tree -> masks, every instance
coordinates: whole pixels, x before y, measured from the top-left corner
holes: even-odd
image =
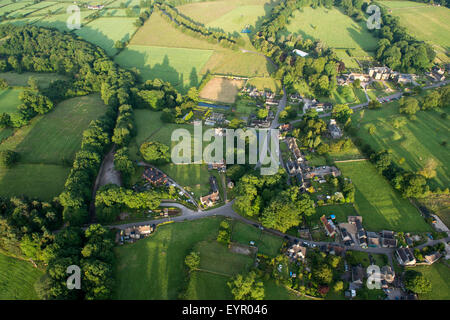
[[[407,270],[404,276],[404,280],[405,288],[415,293],[427,293],[431,291],[432,287],[430,280],[426,279],[422,273],[414,270]]]
[[[322,264],[314,269],[313,272],[313,276],[319,283],[323,284],[327,284],[331,283],[333,277],[333,273],[331,268],[325,264]]]
[[[140,150],[141,153],[143,157],[146,161],[154,162],[155,163],[166,162],[170,159],[169,148],[168,146],[162,143],[156,141],[152,141],[150,142],[146,142],[141,145]]]
[[[190,271],[192,271],[198,268],[200,264],[200,253],[198,252],[192,252],[186,256],[185,261],[186,266],[188,267]]]
[[[431,158],[427,160],[426,164],[423,169],[418,172],[421,175],[428,179],[434,178],[436,175],[436,169],[438,165],[437,161],[433,158]]]
[[[334,106],[332,112],[332,116],[342,123],[346,123],[349,118],[350,120],[350,117],[353,112],[353,110],[347,105],[342,104],[338,104]]]
[[[233,278],[232,281],[228,282],[228,286],[230,287],[232,293],[235,300],[264,300],[264,287],[263,282],[256,279],[256,273],[251,271],[248,275],[244,276],[240,274]]]
[[[402,113],[409,115],[414,115],[418,110],[419,112],[420,108],[417,99],[413,98],[402,98],[400,102],[400,106],[399,110],[401,114]]]
[[[13,164],[17,162],[18,158],[18,153],[15,152],[10,150],[2,150],[4,151],[0,151],[0,167],[7,168],[11,167]]]
[[[339,292],[343,290],[344,286],[344,285],[343,281],[337,281],[334,286],[333,289],[335,292]]]
[[[265,108],[259,108],[257,112],[257,116],[259,119],[263,119],[267,118],[268,114],[268,110]]]

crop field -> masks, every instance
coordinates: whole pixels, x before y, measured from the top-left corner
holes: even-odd
[[[234,103],[236,99],[237,94],[244,84],[245,80],[230,79],[219,77],[217,77],[210,80],[202,90],[200,93],[200,98],[209,100],[222,102],[229,103]]]
[[[224,219],[216,217],[170,224],[165,226],[158,227],[156,232],[148,238],[132,244],[114,248],[117,260],[115,299],[178,299],[178,295],[182,292],[186,276],[184,261],[185,257],[194,247],[198,242],[216,239],[220,222]]]
[[[430,228],[415,207],[406,199],[401,198],[389,184],[387,180],[377,172],[373,165],[367,161],[360,161],[356,162],[337,163],[338,168],[341,170],[343,175],[350,178],[354,184],[356,189],[355,198],[355,206],[357,211],[363,218],[363,223],[366,229],[371,231],[392,230],[410,232],[416,232],[429,231]]]
[[[110,18],[100,18],[82,26],[81,29],[77,30],[75,33],[84,39],[97,45],[104,49],[108,55],[112,56],[118,52],[114,45],[117,40],[124,41],[129,41],[137,28],[134,25],[136,18],[112,17]]]
[[[34,288],[35,282],[43,275],[42,271],[33,267],[31,263],[4,255],[0,253],[0,300],[37,300],[38,298]]]
[[[448,170],[450,163],[450,152],[448,148],[441,145],[442,141],[446,141],[449,135],[449,129],[447,124],[447,120],[441,118],[441,112],[437,111],[421,111],[416,114],[417,119],[412,121],[407,118],[400,115],[398,109],[398,102],[393,102],[386,105],[380,110],[365,110],[364,115],[361,120],[360,113],[354,113],[353,120],[360,124],[358,134],[365,142],[369,144],[376,150],[381,150],[386,149],[392,151],[394,159],[398,164],[408,170],[417,171],[421,170],[431,158],[436,162],[436,177],[431,180],[431,183],[442,188],[448,187],[450,180],[450,174]],[[393,127],[393,121],[397,119],[403,119],[404,125],[397,129]],[[369,135],[368,128],[371,125],[375,125],[375,131],[373,135]],[[401,158],[404,163],[398,163]]]
[[[8,89],[0,90],[0,114],[3,113],[9,113],[7,114],[16,113],[17,111],[17,107],[22,103],[20,99],[19,100],[19,95],[22,90],[20,89],[6,88]]]
[[[408,1],[382,1],[380,4],[392,10],[391,14],[400,18],[400,24],[405,27],[406,27],[409,33],[419,39],[433,44],[438,54],[438,58],[445,62],[449,62],[450,58],[444,53],[450,49],[450,26],[448,22],[450,19],[450,9],[442,6],[440,7],[436,7],[421,3]],[[420,24],[416,22],[420,20]]]
[[[314,9],[310,7],[301,9],[303,11],[296,11],[287,28],[289,32],[303,36],[304,39],[321,40],[329,46],[335,48],[352,48],[357,50],[372,51],[376,49],[377,41],[369,32],[364,23],[357,23],[336,8],[331,9],[321,8]]]
[[[432,291],[428,293],[424,294],[419,294],[419,300],[450,300],[450,284],[448,280],[450,277],[450,269],[447,265],[442,262],[437,262],[430,266],[418,266],[413,268],[413,270],[423,273],[425,277],[431,281],[432,285]]]
[[[117,63],[127,68],[132,68],[134,67],[138,69],[143,80],[153,79],[158,78],[169,82],[177,88],[177,89],[185,94],[190,87],[198,85],[201,79],[200,72],[205,64],[211,56],[213,51],[209,50],[178,48],[169,48],[163,47],[130,45],[115,58]]]

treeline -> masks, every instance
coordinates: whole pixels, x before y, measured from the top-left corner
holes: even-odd
[[[442,5],[440,6],[450,7],[450,1],[448,0],[410,0],[410,1],[422,3],[427,3],[433,5]],[[381,0],[382,1],[384,0]]]
[[[295,91],[308,96],[329,96],[333,90],[337,87],[336,77],[338,60],[336,54],[319,41],[313,42],[309,39],[303,40],[301,36],[295,38],[292,34],[286,37],[281,36],[295,10],[299,9],[308,5],[315,6],[323,5],[321,1],[295,0],[286,0],[281,2],[273,8],[269,16],[263,20],[261,27],[252,38],[253,45],[264,54],[271,58],[274,63],[279,67],[275,75],[276,79],[281,79],[289,91]],[[309,56],[303,57],[297,55],[292,52],[295,48],[307,52]]]
[[[151,190],[152,191],[137,192],[130,189],[123,188],[113,184],[109,184],[102,187],[97,191],[95,200],[96,210],[96,216],[99,222],[104,223],[114,222],[121,212],[129,210],[142,210],[155,209],[160,205],[162,197],[169,198],[164,192]]]
[[[162,17],[172,25],[180,29],[181,31],[197,38],[204,39],[212,43],[217,43],[224,47],[228,48],[237,49],[244,44],[244,40],[240,37],[235,37],[223,32],[209,29],[187,18],[178,12],[177,9],[163,2],[154,2],[154,10],[159,10]]]
[[[258,176],[251,174],[247,174],[242,177],[237,184],[236,188],[237,196],[234,205],[234,209],[242,215],[256,218],[261,222],[264,227],[276,229],[285,232],[290,228],[300,224],[303,215],[311,215],[315,213],[314,202],[307,194],[301,194],[298,187],[289,187],[286,183],[286,175],[285,171],[280,169],[278,173],[274,175]]]

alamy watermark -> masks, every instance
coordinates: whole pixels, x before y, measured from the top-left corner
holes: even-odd
[[[79,266],[75,265],[71,265],[67,267],[66,272],[66,273],[70,275],[67,279],[66,284],[68,289],[70,290],[77,289],[81,289],[81,270]]]
[[[225,160],[227,164],[254,164],[259,167],[262,175],[272,175],[278,173],[279,163],[279,129],[257,129],[252,128],[240,129],[221,129],[223,133],[217,134],[214,128],[208,129],[203,132],[203,128],[201,124],[194,124],[194,136],[186,129],[177,129],[172,132],[171,141],[178,143],[172,148],[171,155],[171,159],[174,164],[197,164],[206,163],[208,164],[221,163]],[[210,142],[204,149],[203,142]],[[224,137],[225,139],[225,156],[224,153]],[[248,154],[246,157],[246,149],[248,149]],[[245,162],[248,157],[248,163]]]
[[[381,25],[381,12],[380,8],[376,5],[371,4],[373,5],[368,6],[366,10],[366,13],[371,14],[367,20],[366,24],[368,29],[371,30],[376,29],[380,29]]]
[[[80,29],[81,27],[81,19],[80,8],[76,5],[72,5],[68,6],[66,11],[69,16],[66,22],[67,27],[69,30]]]

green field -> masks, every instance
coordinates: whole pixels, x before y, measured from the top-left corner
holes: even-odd
[[[185,271],[184,261],[185,257],[195,246],[198,242],[210,240],[214,240],[217,236],[220,222],[224,219],[217,217],[185,222],[174,223],[164,226],[158,227],[157,232],[148,238],[132,244],[114,248],[117,260],[115,299],[146,299],[150,300],[159,299],[178,299],[183,290],[187,275]]]
[[[321,8],[314,9],[310,7],[306,7],[300,11],[296,11],[287,28],[289,32],[296,34],[302,35],[304,39],[321,40],[329,46],[335,48],[352,48],[358,51],[372,51],[376,49],[377,43],[377,39],[370,34],[364,23],[358,23],[356,22],[336,8],[331,9]]]
[[[126,68],[132,68],[134,67],[138,69],[143,80],[154,79],[158,78],[169,82],[179,90],[184,93],[192,86],[198,86],[201,79],[200,72],[205,64],[214,52],[211,50],[177,48],[155,47],[146,46],[130,45],[115,58],[116,62]]]
[[[1,254],[0,255],[0,300],[37,300],[38,298],[34,288],[35,282],[44,274],[41,270],[34,268],[30,262],[24,261]]]
[[[33,20],[33,25],[44,27],[52,27],[57,29],[61,31],[65,31],[67,32],[71,31],[67,26],[67,22],[70,16],[65,10],[60,9],[57,14],[49,16],[44,17],[36,21]],[[80,11],[81,17],[81,21],[83,24],[84,19],[92,13],[91,9],[88,11]],[[30,17],[30,19],[34,19],[37,17]],[[82,25],[82,30],[84,27]]]
[[[191,300],[232,300],[233,298],[230,290],[227,284],[230,279],[229,277],[212,273],[199,271],[194,271],[196,272],[192,272],[189,278],[189,282],[186,294],[186,299]]]
[[[410,34],[420,40],[422,40],[434,45],[438,54],[438,58],[445,62],[449,62],[450,58],[445,53],[450,49],[450,26],[448,22],[450,19],[450,9],[442,6],[438,7],[416,2],[406,1],[383,1],[379,4],[392,10],[391,14],[400,18],[400,24],[406,28]]]
[[[418,266],[411,269],[418,271],[424,274],[425,278],[429,279],[432,284],[432,292],[425,294],[419,294],[419,300],[450,300],[450,285],[449,281],[450,277],[450,268],[442,262],[437,262],[430,266]]]
[[[6,88],[8,89],[0,90],[0,113],[6,113],[10,114],[18,112],[17,111],[17,107],[22,103],[20,99],[19,98],[19,94],[24,90],[20,89],[12,88]]]
[[[134,25],[136,18],[113,17],[111,18],[100,18],[82,26],[83,27],[75,32],[75,33],[84,39],[104,49],[108,55],[112,56],[117,53],[118,50],[114,47],[115,42],[119,40],[122,41],[129,41],[137,28]]]
[[[343,175],[350,178],[354,184],[356,189],[355,200],[355,206],[357,211],[363,218],[363,223],[366,229],[370,231],[393,230],[397,231],[414,232],[429,231],[430,227],[420,215],[416,208],[406,199],[401,198],[399,194],[394,191],[387,180],[383,176],[379,174],[371,163],[367,161],[359,161],[357,162],[338,163],[337,166],[341,170]]]
[[[53,111],[45,115],[34,118],[29,125],[15,130],[14,134],[1,143],[0,150],[13,150],[19,153],[19,162],[13,168],[0,170],[0,195],[9,196],[22,194],[32,197],[37,197],[44,200],[50,200],[61,192],[70,169],[75,154],[80,148],[83,129],[87,128],[91,120],[96,119],[105,112],[106,108],[98,94],[69,99],[58,104]]]
[[[249,245],[250,241],[254,241],[256,246],[258,247],[258,253],[265,254],[271,256],[275,256],[279,254],[283,241],[283,239],[277,236],[268,233],[259,229],[252,225],[245,224],[236,220],[233,225],[232,240],[233,242],[237,242],[245,245]]]
[[[13,12],[30,5],[33,3],[30,1],[19,1],[21,2],[12,3],[5,6],[0,7],[0,15],[2,15],[8,12]]]
[[[30,77],[34,78],[40,88],[44,88],[48,87],[51,81],[61,80],[65,80],[69,79],[65,76],[54,73],[44,73],[28,72],[24,72],[20,74],[12,72],[0,72],[0,78],[6,80],[9,86],[20,86],[24,87],[28,86],[28,82]]]
[[[446,141],[449,136],[449,130],[447,120],[441,118],[441,112],[437,111],[421,111],[416,114],[417,119],[412,121],[407,118],[400,115],[398,109],[398,102],[393,102],[386,105],[380,110],[365,110],[363,118],[360,117],[360,112],[354,114],[353,121],[357,122],[360,128],[358,134],[364,141],[372,146],[376,150],[386,149],[392,151],[394,159],[397,163],[402,158],[406,159],[404,163],[399,165],[408,170],[417,171],[422,169],[429,159],[433,158],[437,163],[436,172],[437,176],[430,181],[433,187],[438,186],[442,188],[448,187],[450,180],[450,173],[448,170],[450,163],[450,152],[448,148],[441,145],[442,141]],[[403,118],[406,124],[397,129],[393,127],[392,120]],[[372,124],[376,127],[374,135],[370,135],[367,128]]]
[[[331,215],[336,215],[336,221],[339,223],[343,222],[347,222],[347,216],[353,216],[358,214],[352,204],[342,204],[340,205],[332,205],[320,206],[316,208],[316,213],[308,218],[309,221],[314,221],[316,225],[321,223],[319,219],[323,214],[327,217]]]

